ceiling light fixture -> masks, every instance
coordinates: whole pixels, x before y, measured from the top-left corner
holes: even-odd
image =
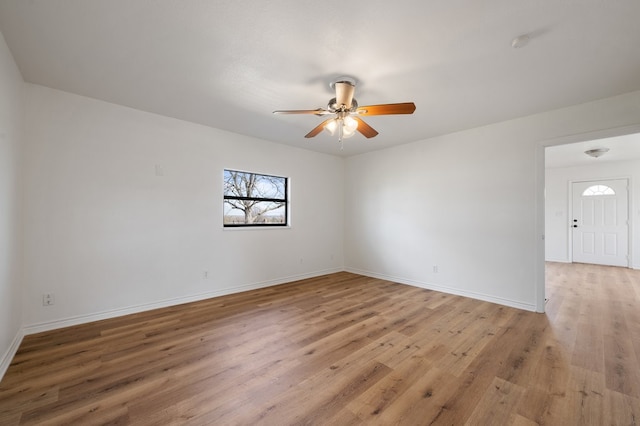
[[[324,125],[324,129],[328,131],[332,136],[338,131],[339,142],[342,143],[342,140],[352,137],[355,133],[358,127],[358,122],[352,117],[345,113],[337,113],[338,117],[329,121]]]
[[[607,148],[594,148],[596,149],[591,149],[584,152],[585,154],[594,158],[597,158],[607,153],[610,150]]]
[[[319,108],[311,110],[280,110],[272,111],[276,114],[311,114],[319,116],[330,115],[334,116],[324,120],[310,131],[304,138],[311,138],[317,136],[323,129],[333,135],[337,132],[341,150],[343,146],[343,139],[351,138],[357,131],[367,138],[375,137],[379,133],[359,117],[368,116],[398,114],[411,114],[417,109],[413,102],[359,106],[354,96],[356,83],[355,79],[348,77],[342,77],[329,84],[331,88],[335,90],[336,96],[330,100],[326,108]]]
[[[356,81],[350,77],[343,77],[334,82],[330,83],[330,87],[336,91],[336,97],[330,100],[326,110],[336,114],[335,118],[326,121],[324,128],[333,136],[337,131],[339,143],[343,149],[343,140],[352,137],[355,133],[358,127],[358,121],[350,115],[355,114],[359,104],[353,96],[355,91]]]

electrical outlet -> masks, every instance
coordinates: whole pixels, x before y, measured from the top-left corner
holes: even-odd
[[[204,271],[203,274],[203,279],[208,279],[208,271]]]
[[[439,266],[435,265],[433,267],[433,273],[438,273],[438,267]]]
[[[52,293],[46,293],[44,294],[43,295],[43,306],[49,306],[54,305],[55,300],[54,298],[54,294]]]

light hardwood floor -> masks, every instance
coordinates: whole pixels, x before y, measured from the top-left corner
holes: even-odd
[[[539,314],[346,273],[338,274],[27,336],[0,385],[0,424],[120,424],[163,425],[173,424],[256,425],[321,424],[326,425],[465,425],[640,425],[640,271],[590,265],[548,264],[547,314]]]

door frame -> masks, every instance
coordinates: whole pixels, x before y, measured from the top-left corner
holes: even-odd
[[[622,176],[618,177],[611,177],[596,179],[588,179],[570,180],[568,183],[567,198],[568,208],[567,210],[568,214],[567,221],[574,217],[573,212],[573,183],[600,182],[604,182],[612,180],[626,180],[627,184],[626,188],[627,196],[627,268],[631,268],[632,248],[632,238],[633,234],[632,229],[633,224],[631,219],[632,209],[631,191],[630,190],[632,186],[632,176]],[[573,232],[569,222],[567,222],[567,251],[570,263],[575,263],[573,259]]]
[[[535,211],[535,248],[534,288],[536,312],[544,313],[545,309],[546,286],[545,269],[545,209],[545,147],[568,144],[611,137],[640,133],[640,124],[625,126],[570,135],[552,139],[540,140],[537,144],[535,152]]]

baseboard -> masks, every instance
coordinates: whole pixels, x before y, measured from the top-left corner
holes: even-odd
[[[565,263],[573,263],[569,260],[565,259],[560,259],[549,258],[545,259],[545,262]]]
[[[393,276],[366,271],[353,268],[346,268],[345,271],[357,274],[385,280],[441,292],[470,298],[485,301],[528,311],[536,312],[536,305],[493,296],[467,291],[460,290],[450,287],[429,283]]]
[[[248,284],[199,294],[167,299],[151,303],[138,305],[71,317],[28,325],[23,328],[23,335],[29,335],[52,330],[121,316],[198,301],[272,286],[338,272],[344,271],[343,267],[318,271]]]
[[[545,259],[545,262],[549,262],[562,263],[568,264],[573,263],[572,261],[564,259],[563,260],[555,259]],[[631,264],[628,268],[636,270],[640,270],[640,266],[638,266]]]
[[[21,328],[17,333],[8,349],[7,349],[0,360],[0,382],[10,365],[20,345],[25,334]]]

